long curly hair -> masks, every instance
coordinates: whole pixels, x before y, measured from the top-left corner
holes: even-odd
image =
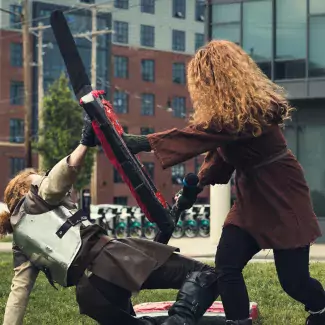
[[[207,128],[212,125],[219,131],[226,129],[235,133],[250,132],[257,136],[261,134],[263,127],[275,123],[282,125],[286,119],[290,119],[291,113],[294,109],[286,99],[284,90],[270,80],[244,50],[239,46],[232,42],[224,40],[213,40],[200,49],[189,63],[187,72],[188,76],[188,88],[193,104],[193,113],[190,119],[191,123]]]
[[[4,203],[8,206],[9,211],[4,211],[0,213],[0,237],[2,237],[13,232],[10,221],[10,217],[15,208],[24,195],[29,191],[31,185],[31,181],[29,178],[30,175],[38,174],[36,170],[32,169],[26,169],[17,174],[13,179],[11,179],[6,188],[4,194]]]

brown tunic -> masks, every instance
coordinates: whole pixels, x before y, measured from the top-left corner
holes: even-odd
[[[300,247],[311,243],[322,234],[312,207],[309,190],[305,180],[302,168],[292,153],[288,150],[287,154],[273,162],[263,165],[264,162],[269,161],[286,150],[286,142],[278,124],[266,128],[260,137],[249,135],[234,135],[223,131],[203,130],[198,127],[191,126],[181,130],[174,129],[154,134],[148,136],[151,146],[164,169],[182,162],[202,153],[208,152],[199,174],[200,182],[204,185],[226,184],[236,169],[235,183],[237,198],[228,215],[224,225],[231,224],[239,226],[249,232],[257,241],[262,249],[270,248],[277,249],[284,249]]]

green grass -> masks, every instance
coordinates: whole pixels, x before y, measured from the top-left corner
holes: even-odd
[[[0,238],[0,242],[12,242],[12,236],[10,235],[8,236],[6,236],[2,238]]]
[[[244,272],[251,300],[259,303],[260,319],[255,325],[303,325],[306,317],[303,306],[297,303],[287,296],[281,289],[277,279],[273,263],[256,263],[248,265]],[[25,319],[24,324],[42,325],[44,324],[81,325],[96,324],[91,320],[78,314],[78,309],[74,295],[74,288],[54,290],[47,282],[45,277],[42,274],[37,281],[35,288],[31,296]],[[2,317],[9,292],[12,274],[12,261],[11,254],[0,254],[0,266],[2,277],[0,284],[0,323],[2,323]],[[176,291],[172,290],[146,290],[134,298],[134,303],[153,301],[174,300]],[[311,274],[324,283],[325,277],[325,264],[319,263],[311,263]]]

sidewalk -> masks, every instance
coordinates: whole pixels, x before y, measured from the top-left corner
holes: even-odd
[[[170,239],[169,245],[177,247],[180,249],[180,253],[186,256],[194,258],[212,258],[214,257],[217,245],[211,244],[210,239],[197,237],[198,238],[192,238]],[[314,261],[320,261],[325,262],[325,244],[315,244],[311,246],[310,260]],[[272,250],[263,250],[254,256],[254,260],[273,260],[273,254]],[[12,243],[8,242],[0,242],[0,252],[11,252]]]

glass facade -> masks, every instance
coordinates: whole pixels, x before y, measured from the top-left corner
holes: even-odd
[[[276,82],[284,82],[292,84],[297,81],[306,83],[321,81],[321,78],[325,79],[325,46],[323,32],[325,28],[325,0],[268,0],[244,1],[233,3],[222,3],[222,0],[212,1],[209,10],[209,32],[210,39],[226,39],[236,42],[242,46],[247,53],[251,55],[265,73]],[[304,170],[306,179],[309,186],[315,213],[320,219],[324,231],[325,224],[325,97],[317,99],[307,98],[307,94],[305,99],[292,100],[292,104],[298,109],[293,116],[292,121],[288,123],[283,131],[289,147],[297,157]],[[308,95],[312,97],[312,89]],[[313,86],[309,84],[309,89]],[[325,240],[324,236],[321,241]]]
[[[44,49],[43,61],[44,69],[43,73],[45,92],[53,82],[57,78],[66,71],[65,66],[51,28],[44,30],[43,45],[51,43],[53,45]],[[97,88],[105,90],[108,94],[109,87],[110,64],[111,60],[110,57],[111,53],[110,44],[111,34],[108,33],[97,37]],[[68,23],[73,35],[91,30],[91,12],[86,10],[81,10],[65,14]],[[53,10],[58,9],[65,11],[68,8],[52,4],[33,1],[33,20],[37,17],[45,17],[42,21],[44,25],[49,25],[50,23],[48,18]],[[91,77],[91,42],[85,38],[75,38],[78,49],[90,79]],[[33,94],[35,94],[33,100],[33,126],[33,132],[37,134],[37,118],[38,114],[37,101],[37,68],[33,68],[33,75],[34,80],[33,85]],[[97,20],[97,27],[99,30],[104,29],[111,29],[111,15],[99,13]],[[33,61],[37,63],[37,40],[35,37],[34,46],[34,56]],[[33,21],[34,26],[37,26],[38,21]]]
[[[232,3],[225,3],[221,0],[211,2],[210,9],[209,35],[211,39],[227,39],[239,44],[246,50],[259,65],[263,72],[274,80],[284,80],[301,79],[317,77],[325,77],[325,44],[323,40],[323,31],[325,27],[325,1],[321,0],[250,0]]]

